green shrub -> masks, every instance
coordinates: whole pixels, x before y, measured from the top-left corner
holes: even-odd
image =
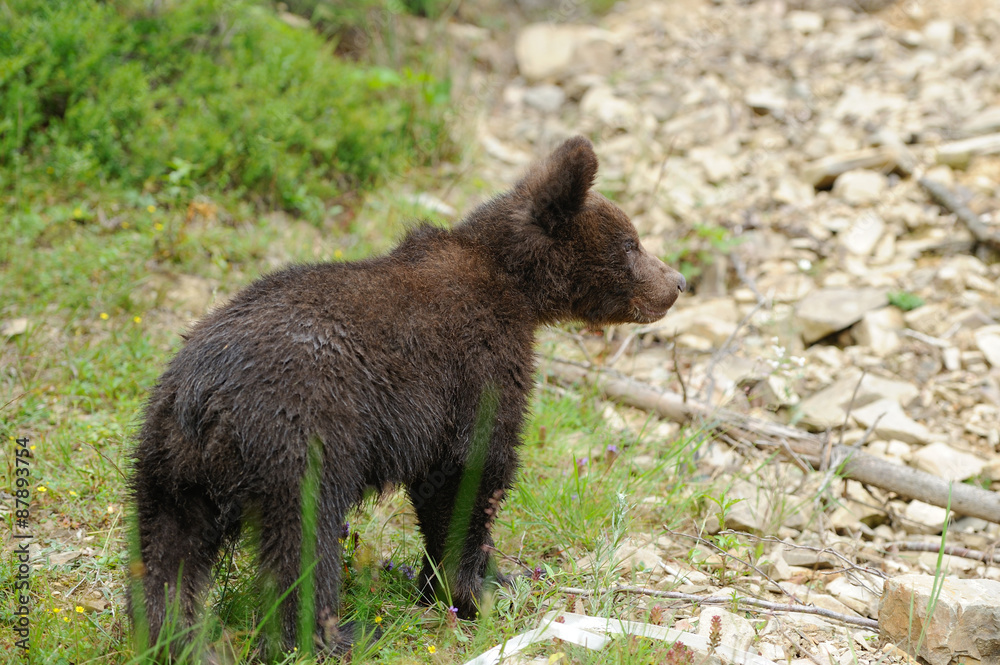
[[[276,17],[270,4],[252,0],[189,0],[167,3],[159,11],[130,0],[10,0],[0,6],[0,49],[0,190],[9,190],[25,170],[48,174],[74,188],[109,181],[166,193],[224,190],[306,214],[349,188],[370,186],[385,174],[438,157],[447,144],[443,118],[448,99],[448,83],[409,69],[399,71],[344,62],[334,57],[332,47],[311,30],[292,27]]]

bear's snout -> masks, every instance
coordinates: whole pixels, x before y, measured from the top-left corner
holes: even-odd
[[[688,287],[683,275],[643,249],[635,270],[639,278],[637,283],[638,293],[630,302],[636,315],[633,322],[642,323],[650,323],[663,317],[674,304],[680,293]]]

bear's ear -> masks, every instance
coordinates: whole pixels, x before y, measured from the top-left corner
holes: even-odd
[[[528,199],[532,221],[541,226],[547,233],[551,233],[561,222],[570,218],[579,212],[595,179],[598,168],[598,160],[590,141],[581,135],[566,141],[544,160],[533,167],[515,187],[515,192]]]

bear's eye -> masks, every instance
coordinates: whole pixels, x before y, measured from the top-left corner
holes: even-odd
[[[626,253],[632,253],[636,248],[636,244],[633,240],[629,239],[624,242],[624,249]]]

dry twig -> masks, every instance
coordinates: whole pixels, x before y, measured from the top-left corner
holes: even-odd
[[[988,563],[995,563],[1000,564],[1000,552],[987,552],[969,549],[961,546],[947,545],[942,546],[938,543],[916,542],[891,542],[884,545],[885,552],[902,551],[943,553],[947,555],[970,559]]]
[[[1000,237],[987,225],[981,220],[979,216],[966,206],[943,184],[925,177],[918,178],[918,184],[928,193],[932,200],[944,208],[955,214],[957,219],[967,227],[977,242],[987,245],[996,250],[1000,250]]]
[[[877,632],[878,624],[877,620],[853,616],[810,605],[784,604],[750,598],[727,596],[706,596],[623,585],[604,589],[593,590],[573,587],[558,587],[563,593],[585,596],[590,596],[600,593],[617,593],[632,594],[686,601],[703,605],[731,605],[736,602],[743,609],[754,607],[775,612],[789,612],[815,615],[868,629]]]

